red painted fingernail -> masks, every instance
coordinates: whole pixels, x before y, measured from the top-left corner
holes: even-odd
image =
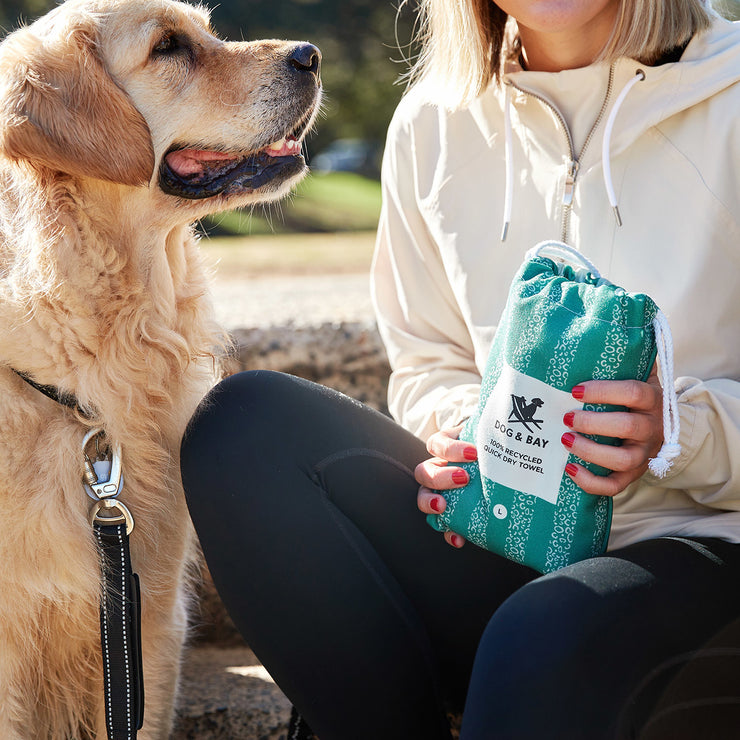
[[[566,413],[563,418],[563,422],[566,426],[571,427],[573,426],[574,418],[574,412],[571,411]]]
[[[456,469],[452,474],[452,479],[454,483],[459,484],[464,484],[468,483],[469,477],[466,471],[460,469]]]
[[[585,387],[581,385],[576,385],[578,386],[574,386],[571,392],[573,397],[579,400],[583,398],[585,393]]]
[[[569,476],[574,477],[578,471],[578,469],[576,465],[572,463],[568,463],[565,467],[565,471]]]
[[[451,543],[454,547],[458,548],[462,547],[463,543],[463,542],[462,538],[458,535],[456,534],[452,534],[450,538],[451,542]]]
[[[431,498],[429,502],[430,507],[433,511],[437,512],[441,512],[441,497],[436,496]]]
[[[571,448],[575,441],[575,435],[568,433],[564,433],[561,438],[561,441],[564,446]]]
[[[473,447],[468,447],[463,451],[463,455],[466,460],[474,461],[477,460],[477,450]]]

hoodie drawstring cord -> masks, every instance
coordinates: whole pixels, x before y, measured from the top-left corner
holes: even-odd
[[[501,237],[501,241],[505,242],[511,219],[512,207],[513,185],[513,140],[511,117],[511,86],[507,84],[505,91],[504,119],[505,123],[505,149],[506,171],[506,181],[503,223]]]
[[[615,215],[618,226],[622,226],[622,222],[611,176],[610,153],[611,136],[615,120],[621,106],[627,95],[634,85],[645,79],[645,73],[638,69],[635,75],[625,86],[615,101],[614,105],[607,119],[602,142],[602,165],[604,181],[609,201]]]
[[[617,98],[607,119],[602,144],[602,166],[605,185],[609,202],[615,214],[617,223],[620,227],[622,223],[611,175],[610,154],[611,135],[616,117],[627,95],[635,84],[645,79],[645,72],[639,68],[634,76],[624,87]],[[501,236],[501,241],[505,242],[511,221],[512,211],[514,177],[513,150],[513,135],[511,119],[511,84],[506,83],[504,110],[506,177],[503,220]]]

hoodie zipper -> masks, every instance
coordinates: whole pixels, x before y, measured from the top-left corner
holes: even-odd
[[[518,91],[539,101],[551,110],[560,124],[561,128],[565,135],[568,147],[569,158],[562,201],[561,241],[567,243],[574,192],[581,161],[591,142],[596,130],[603,119],[612,95],[616,64],[610,66],[606,92],[599,112],[585,140],[580,152],[576,154],[572,135],[562,114],[552,102],[538,93],[518,86],[512,82],[508,83]]]

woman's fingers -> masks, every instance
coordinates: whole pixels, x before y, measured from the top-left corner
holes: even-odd
[[[566,472],[582,490],[590,494],[606,496],[613,496],[619,493],[642,474],[636,474],[637,471],[621,472],[613,472],[606,476],[599,476],[592,473],[582,466],[571,463],[566,466]]]
[[[565,425],[581,434],[606,436],[632,440],[648,441],[656,434],[652,416],[647,414],[637,412],[633,413],[616,411],[612,412],[602,412],[579,410],[565,415],[564,420]]]
[[[446,505],[446,501],[443,496],[423,486],[419,488],[417,496],[417,506],[419,510],[426,514],[439,514],[445,511]]]
[[[566,471],[585,492],[613,496],[645,473],[649,459],[658,454],[663,438],[662,413],[662,394],[655,365],[647,381],[590,381],[573,388],[573,396],[584,403],[607,404],[627,407],[628,411],[596,412],[580,409],[567,413],[562,422],[572,430],[562,435],[561,443],[582,460],[599,465],[613,472],[607,476],[599,476],[574,463],[566,465]],[[620,446],[599,443],[583,435],[596,435],[621,439]]]
[[[432,456],[451,462],[470,462],[477,459],[477,452],[475,446],[467,442],[461,441],[458,438],[463,426],[458,426],[453,428],[440,431],[433,434],[427,439],[427,449]]]
[[[417,506],[424,514],[438,514],[443,512],[446,507],[446,501],[443,496],[424,487],[420,487],[417,497]],[[458,549],[464,545],[465,539],[458,534],[449,531],[444,533],[444,537],[448,544]]]
[[[427,442],[427,449],[433,457],[422,462],[415,468],[415,479],[421,485],[417,497],[417,506],[424,514],[440,514],[446,509],[446,501],[444,497],[432,489],[443,490],[464,486],[469,482],[469,475],[464,469],[447,463],[451,462],[463,462],[478,459],[474,445],[458,440],[462,425],[454,428],[438,432],[430,436]],[[456,548],[463,547],[465,540],[459,535],[450,531],[443,533],[447,543]]]
[[[630,380],[621,381],[605,380],[596,380],[585,382],[574,388],[572,392],[574,397],[585,403],[606,404],[626,407],[633,411],[641,411],[652,412],[657,408],[662,408],[662,393],[655,365],[646,381]]]
[[[466,540],[461,536],[457,534],[450,531],[444,532],[444,539],[452,546],[458,549],[464,545]]]
[[[576,456],[587,461],[616,472],[632,470],[638,468],[644,463],[646,464],[649,453],[649,447],[643,443],[626,442],[618,446],[600,443],[579,435],[571,433],[564,433],[561,438],[561,443],[566,447]]]
[[[465,486],[469,481],[469,477],[465,469],[452,465],[447,464],[451,462],[468,462],[477,459],[476,449],[472,444],[458,440],[462,426],[436,432],[430,436],[427,442],[427,449],[433,457],[422,462],[415,468],[415,479],[420,485],[433,489],[447,489]]]
[[[425,486],[432,489],[448,489],[460,487],[466,485],[469,481],[469,475],[464,469],[452,465],[448,465],[447,461],[439,458],[431,458],[420,463],[415,470],[415,479],[420,486]]]

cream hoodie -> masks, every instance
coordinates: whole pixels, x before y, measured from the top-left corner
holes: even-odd
[[[379,326],[393,370],[389,390],[389,407],[395,419],[421,438],[468,418],[477,404],[481,375],[511,281],[527,250],[544,239],[563,239],[583,252],[610,280],[629,291],[648,293],[668,317],[673,336],[683,451],[666,477],[659,480],[648,473],[615,498],[610,548],[661,535],[712,536],[740,543],[740,106],[740,24],[717,19],[710,30],[693,38],[679,61],[651,68],[626,58],[612,65],[613,82],[607,96],[610,67],[604,64],[552,74],[509,69],[503,87],[492,86],[466,109],[450,113],[426,101],[423,88],[412,89],[402,100],[390,126],[383,168],[383,205],[371,278]],[[617,99],[641,69],[643,76],[627,90],[616,113],[604,158],[604,131]],[[500,239],[508,181],[512,216],[505,243]],[[506,89],[510,96],[509,166],[507,179]],[[623,224],[618,226],[608,194],[610,184]],[[604,161],[612,170],[605,183]]]

